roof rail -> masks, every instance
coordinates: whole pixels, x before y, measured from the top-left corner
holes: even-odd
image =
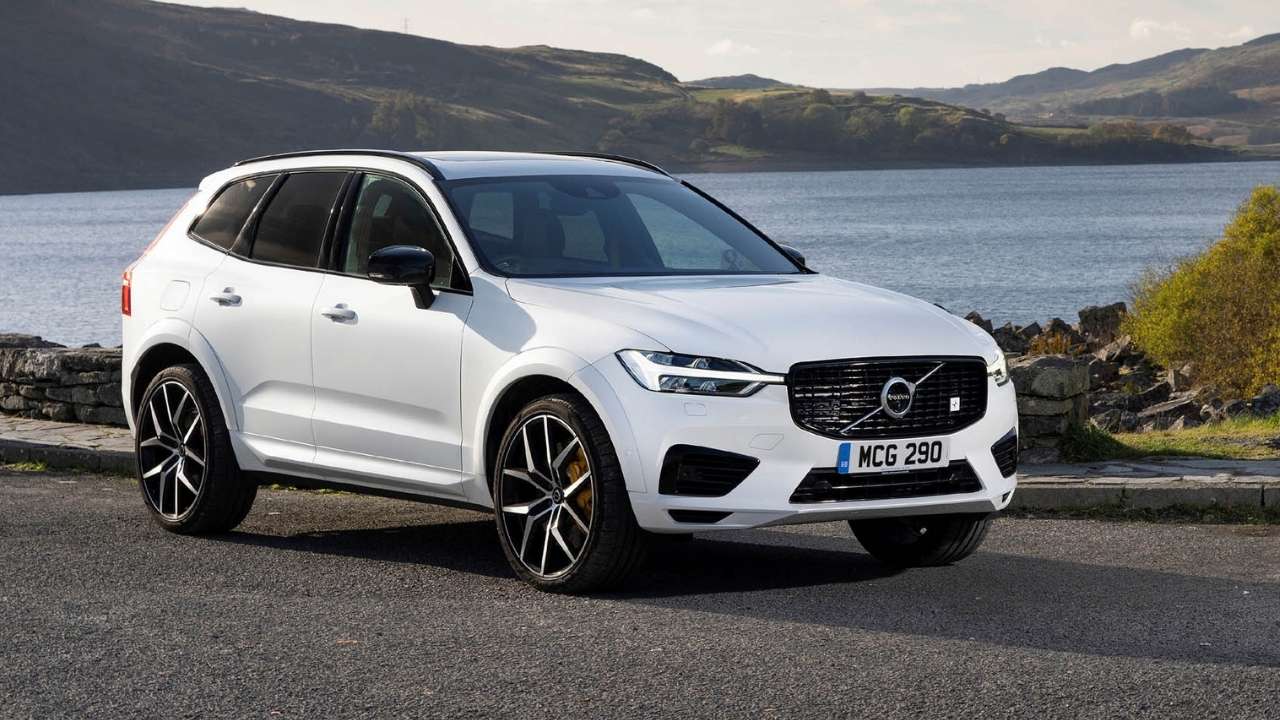
[[[390,158],[406,161],[417,166],[425,171],[435,180],[444,180],[445,178],[435,164],[423,157],[400,151],[373,149],[329,149],[327,150],[316,150],[296,151],[267,155],[246,159],[236,162],[233,166],[239,166],[251,163],[273,160],[330,155],[366,155]]]
[[[568,151],[538,151],[542,154],[560,155],[564,156],[588,158],[611,161],[631,165],[655,172],[671,178],[669,173],[655,164],[627,156],[605,153]]]

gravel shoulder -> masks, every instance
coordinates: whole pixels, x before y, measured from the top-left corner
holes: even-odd
[[[1280,686],[1280,526],[1188,525],[1001,518],[978,555],[953,567],[889,573],[867,556],[840,523],[729,533],[660,546],[631,586],[621,593],[584,598],[540,594],[515,579],[498,549],[489,515],[354,495],[265,490],[241,531],[210,539],[170,536],[146,520],[135,483],[117,476],[0,470],[0,716],[199,716],[738,717],[864,715],[890,717],[1275,717],[1275,689]]]

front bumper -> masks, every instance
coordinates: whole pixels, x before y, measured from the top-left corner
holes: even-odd
[[[644,487],[646,491],[629,493],[638,525],[652,532],[676,533],[885,516],[994,512],[1008,505],[1016,484],[1016,476],[1003,477],[992,454],[991,446],[1017,425],[1016,398],[1011,382],[1000,387],[988,379],[988,410],[981,420],[949,436],[951,460],[967,460],[980,481],[981,490],[959,494],[843,502],[791,503],[791,494],[812,469],[834,467],[841,442],[799,428],[792,420],[785,386],[769,386],[749,398],[713,397],[652,392],[640,387],[613,357],[608,357],[593,365],[617,395],[631,429],[632,438],[615,438],[623,452],[634,451],[644,477],[641,483],[628,482],[631,487]],[[660,469],[668,450],[675,445],[695,445],[757,458],[760,464],[736,487],[721,498],[659,494]],[[672,510],[730,513],[711,524],[678,522],[670,515]]]

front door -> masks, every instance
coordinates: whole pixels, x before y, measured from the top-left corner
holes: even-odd
[[[461,496],[462,434],[460,403],[460,360],[463,329],[472,301],[449,244],[424,197],[408,183],[389,176],[362,175],[348,217],[340,224],[335,243],[335,272],[325,276],[311,318],[311,361],[315,387],[314,435],[318,450],[316,462],[341,477],[391,489],[406,489]],[[429,308],[418,308],[411,288],[377,283],[366,278],[369,254],[392,245],[416,245],[430,250],[436,258],[435,297]]]

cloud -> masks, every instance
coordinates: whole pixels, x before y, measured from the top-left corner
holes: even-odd
[[[629,14],[634,19],[647,21],[657,19],[657,14],[651,7],[637,7],[639,8],[632,9]]]
[[[1174,21],[1162,22],[1155,20],[1138,18],[1132,21],[1129,30],[1130,37],[1136,40],[1149,40],[1165,35],[1169,35],[1179,39],[1188,39],[1192,33],[1185,27]]]
[[[708,47],[705,51],[707,55],[715,56],[734,57],[746,56],[759,54],[759,49],[749,44],[741,43],[726,38],[720,40]]]
[[[1251,39],[1258,34],[1252,26],[1248,25],[1243,25],[1237,29],[1224,35],[1228,39],[1244,40]]]

